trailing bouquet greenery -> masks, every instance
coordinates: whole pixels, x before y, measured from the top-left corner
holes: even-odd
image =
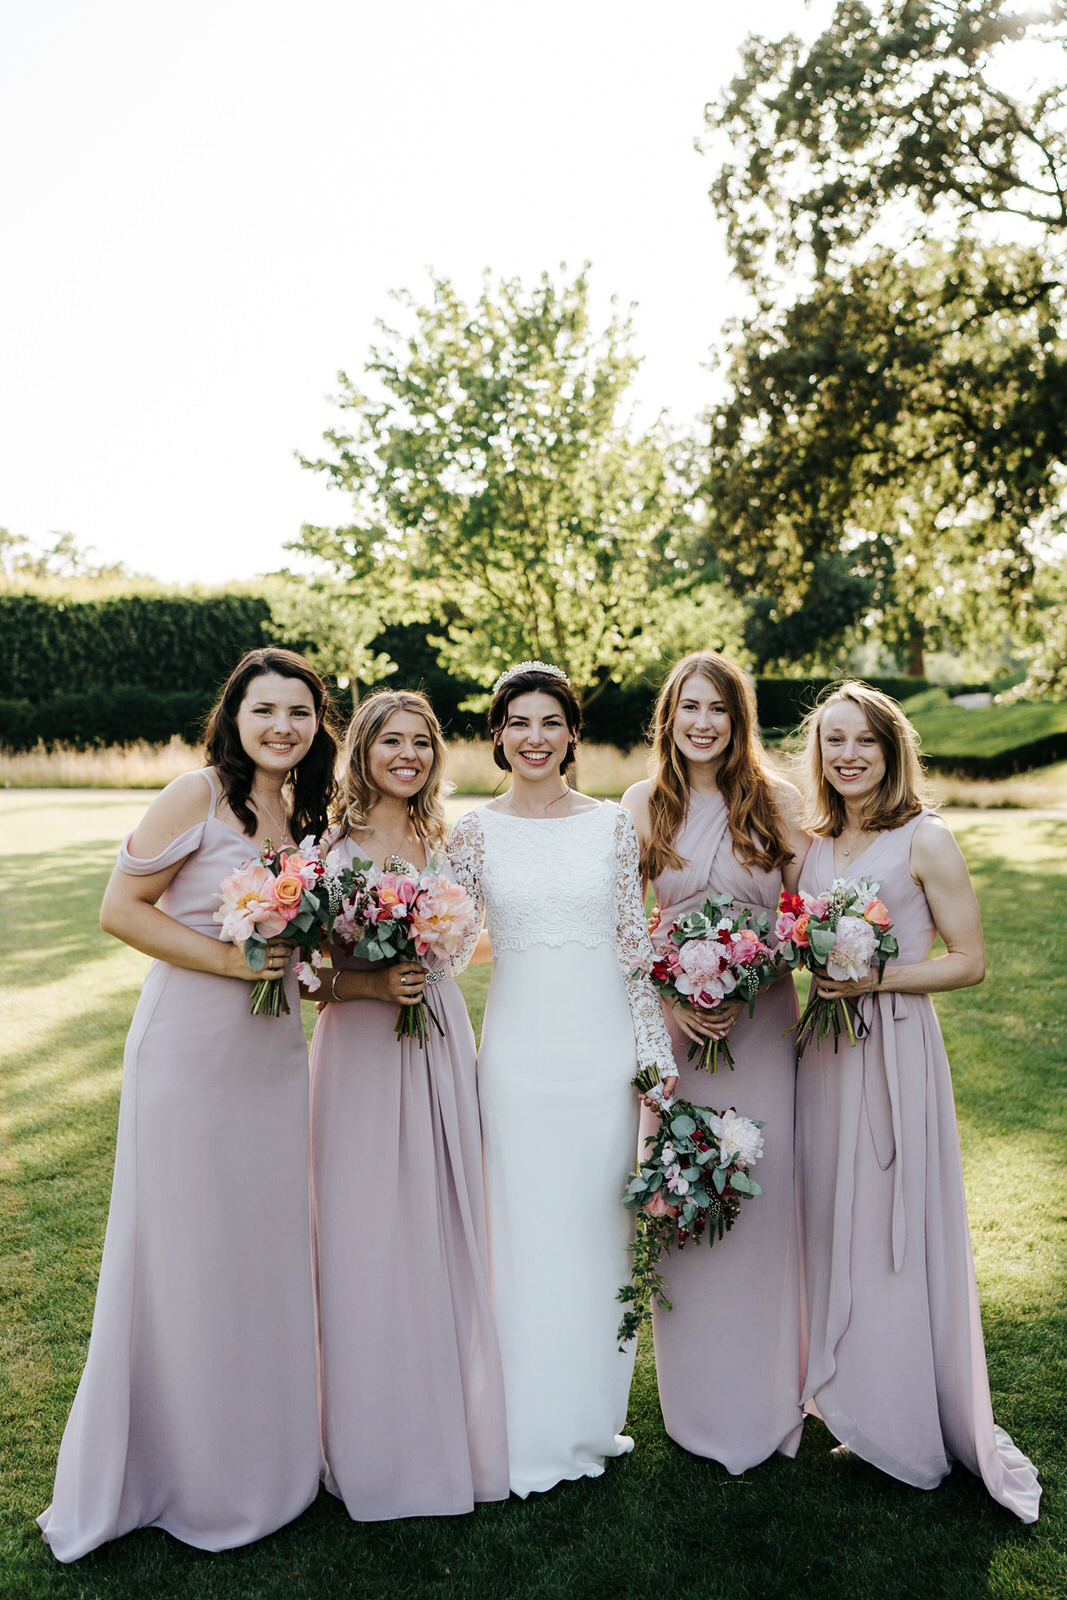
[[[645,1140],[652,1148],[630,1179],[622,1203],[636,1214],[636,1233],[630,1248],[633,1262],[631,1282],[619,1289],[618,1299],[628,1306],[617,1331],[620,1348],[637,1335],[643,1323],[651,1319],[652,1300],[662,1310],[672,1309],[658,1265],[663,1252],[706,1237],[709,1247],[734,1225],[740,1213],[742,1199],[762,1195],[761,1186],[748,1176],[748,1168],[763,1155],[762,1123],[738,1115],[733,1107],[721,1113],[683,1101],[664,1098],[658,1070],[649,1067],[634,1079],[634,1086],[662,1106],[659,1131]]]

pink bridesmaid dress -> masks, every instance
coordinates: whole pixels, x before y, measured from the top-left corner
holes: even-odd
[[[298,1516],[318,1493],[319,1459],[308,1183],[307,1063],[295,979],[284,979],[293,1014],[275,1020],[249,1015],[249,984],[154,961],[146,977],[126,1044],[113,1187],[88,1356],[61,1445],[52,1502],[37,1521],[55,1557],[66,1563],[135,1528],[160,1527],[191,1546],[214,1551],[250,1543]],[[251,841],[215,816],[215,785],[204,775],[212,790],[211,814],[150,861],[134,859],[124,842],[118,859],[123,872],[146,876],[187,857],[159,903],[167,915],[213,938],[219,882],[252,855]]]
[[[1036,1521],[1040,1494],[1036,1469],[993,1420],[966,1205],[950,1069],[932,1000],[923,994],[883,994],[860,1002],[860,1016],[870,1031],[855,1047],[809,1046],[800,1061],[797,1092],[797,1163],[808,1324],[804,1401],[813,1401],[832,1434],[855,1454],[909,1485],[932,1490],[958,1460],[984,1481],[991,1495],[1025,1522]],[[923,962],[936,934],[928,901],[910,874],[910,849],[919,817],[877,837],[849,867],[849,877],[874,877],[894,923],[902,963]],[[813,895],[834,880],[833,840],[816,838],[804,863],[800,888]]]
[[[798,1016],[794,986],[786,978],[758,997],[753,1018],[741,1014],[728,1038],[736,1071],[721,1064],[716,1075],[697,1070],[686,1060],[690,1042],[668,1017],[679,1077],[678,1096],[721,1111],[730,1106],[763,1123],[765,1153],[752,1172],[765,1192],[746,1204],[734,1228],[709,1249],[705,1241],[670,1253],[664,1274],[673,1310],[653,1313],[657,1381],[668,1435],[692,1453],[721,1462],[732,1474],[739,1474],[777,1452],[794,1457],[800,1441],[800,1302],[793,1160],[795,1049],[788,1031]],[[686,865],[653,881],[662,916],[655,942],[661,945],[671,924],[684,912],[699,908],[710,894],[730,893],[740,903],[769,912],[772,927],[781,891],[781,873],[745,868],[734,855],[724,798],[690,792],[688,814],[675,844]],[[653,1129],[654,1119],[644,1112],[641,1138]]]
[[[480,1502],[505,1500],[509,1493],[503,1374],[489,1298],[485,1209],[474,1037],[462,995],[451,975],[427,986],[428,1000],[444,1031],[430,1029],[425,1046],[395,1037],[396,1004],[367,999],[329,1004],[319,1017],[311,1047],[311,1137],[315,1253],[321,1346],[322,1424],[327,1486],[359,1521],[464,1513]],[[336,967],[367,971],[369,964],[333,948]],[[341,848],[350,861],[354,852],[348,840]]]

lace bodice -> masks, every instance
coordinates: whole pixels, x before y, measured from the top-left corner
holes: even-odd
[[[520,951],[536,944],[556,946],[577,942],[587,946],[613,944],[625,979],[641,1066],[656,1063],[665,1075],[673,1057],[658,997],[647,979],[630,975],[652,956],[640,889],[639,845],[632,817],[612,802],[605,802],[595,810],[557,819],[527,819],[482,807],[459,818],[450,835],[448,855],[457,879],[486,914],[492,952]],[[467,964],[478,932],[454,960],[457,968]]]

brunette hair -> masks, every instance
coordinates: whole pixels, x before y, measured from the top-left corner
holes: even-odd
[[[532,667],[509,676],[494,689],[488,713],[488,725],[493,744],[493,759],[498,768],[507,772],[512,771],[498,738],[506,725],[510,703],[519,696],[533,692],[544,693],[554,698],[562,710],[570,736],[567,751],[560,766],[560,775],[565,776],[576,760],[575,753],[582,722],[582,714],[577,695],[566,678]]]
[[[717,782],[727,807],[730,835],[740,863],[766,871],[783,868],[793,857],[778,809],[776,782],[758,736],[755,695],[747,677],[737,666],[715,651],[690,653],[672,668],[657,698],[650,731],[653,748],[649,800],[650,838],[642,854],[642,870],[651,880],[669,869],[677,870],[685,865],[674,844],[689,807],[689,776],[686,762],[674,740],[674,724],[684,685],[694,674],[705,678],[719,695],[731,719],[731,740],[717,774]]]
[[[898,703],[884,693],[858,681],[848,680],[829,690],[803,721],[798,733],[805,743],[803,759],[807,764],[808,814],[806,825],[813,834],[837,838],[846,824],[845,800],[824,776],[821,743],[821,726],[829,707],[848,700],[860,708],[883,753],[886,770],[881,785],[863,805],[864,828],[871,831],[892,830],[909,821],[929,804],[924,773],[919,754],[919,735]]]
[[[447,820],[441,803],[446,753],[441,727],[428,699],[421,692],[382,690],[371,695],[358,704],[343,738],[336,810],[340,839],[365,826],[379,793],[370,778],[369,755],[372,744],[390,718],[400,712],[416,714],[425,721],[433,752],[431,767],[423,787],[407,801],[409,814],[415,827],[433,853],[443,848],[447,832]]]
[[[228,806],[247,834],[254,835],[260,821],[248,803],[256,773],[255,763],[245,749],[237,729],[237,714],[253,679],[275,671],[280,678],[297,678],[310,690],[317,725],[310,749],[302,761],[289,774],[292,835],[298,842],[309,834],[320,840],[329,823],[329,810],[334,790],[333,764],[337,759],[337,743],[331,725],[330,692],[309,661],[292,650],[273,649],[248,651],[236,664],[209,715],[204,731],[204,765],[216,769]]]

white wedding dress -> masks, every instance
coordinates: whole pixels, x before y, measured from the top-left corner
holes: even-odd
[[[630,975],[651,953],[640,890],[638,841],[631,816],[613,802],[559,820],[528,819],[483,807],[464,815],[453,828],[448,853],[458,879],[485,910],[495,960],[478,1062],[487,1198],[491,1289],[504,1369],[511,1489],[520,1496],[604,1471],[604,1460],[633,1448],[623,1433],[636,1348],[618,1351],[616,1332],[623,1310],[616,1293],[629,1277],[630,1214],[620,1204],[636,1149],[638,1101],[631,1083],[639,1062],[670,1066],[672,1053],[658,998],[649,982]]]

